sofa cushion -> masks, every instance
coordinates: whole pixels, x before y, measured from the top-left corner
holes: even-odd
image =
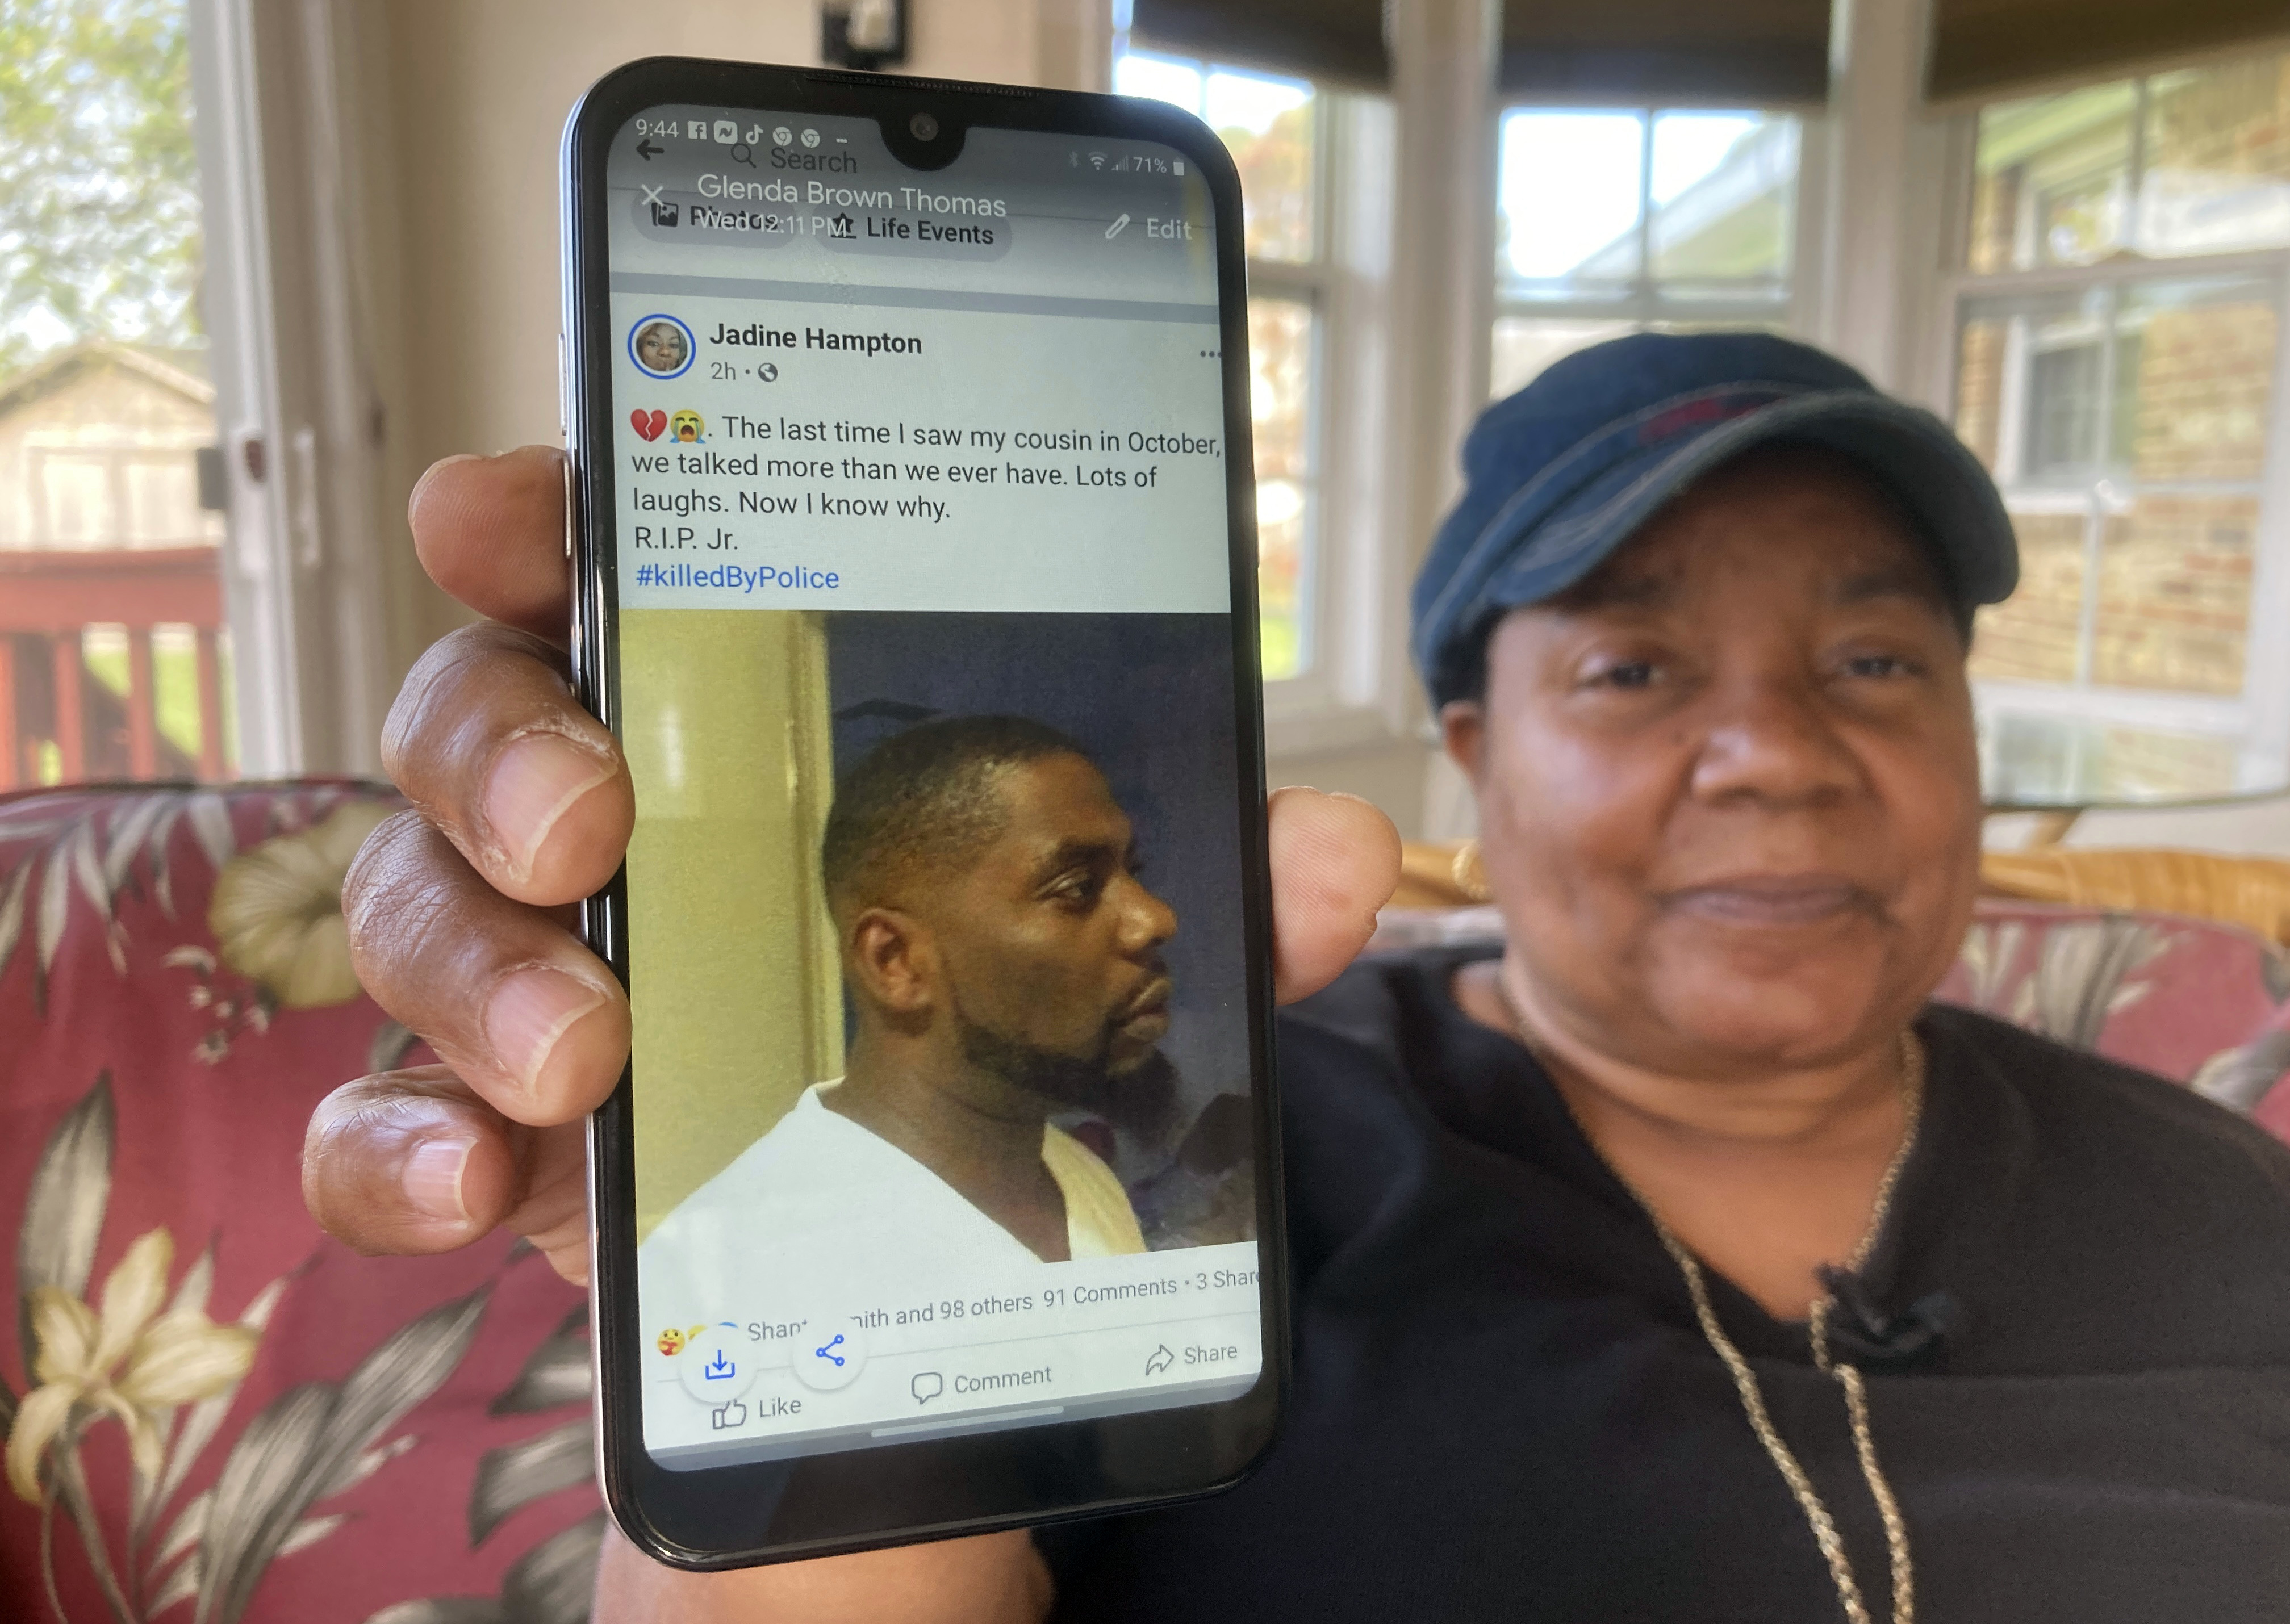
[[[2057,1039],[2182,1082],[2239,1111],[2251,1112],[2290,1065],[2268,1036],[2290,996],[2290,953],[2241,926],[2163,913],[2125,912],[1984,898],[1937,998],[1977,1008]]]
[[[311,1108],[343,1080],[428,1055],[360,992],[350,972],[338,891],[356,844],[400,802],[383,786],[310,781],[273,786],[57,791],[0,798],[0,1430],[10,1434],[11,1484],[0,1489],[0,1619],[46,1618],[52,1586],[67,1618],[396,1624],[585,1620],[602,1523],[590,1465],[585,1300],[528,1249],[503,1238],[436,1259],[360,1258],[318,1230],[300,1197],[299,1151]]]

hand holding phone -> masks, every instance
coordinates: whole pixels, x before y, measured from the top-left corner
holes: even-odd
[[[520,1098],[520,1113],[548,1119],[555,1111],[549,1098],[549,1073],[558,1068],[562,1055],[582,1048],[612,1049],[623,1012],[608,986],[601,988],[593,976],[584,976],[579,964],[569,961],[556,966],[586,1000],[586,1008],[572,1008],[568,1022],[560,1016],[542,1025],[555,1027],[548,1035],[550,1041],[537,1056],[503,1056],[487,1051],[496,1046],[501,1022],[488,1020],[493,1010],[455,1010],[463,1020],[436,1020],[428,1022],[429,1031],[440,1031],[442,1045],[466,1074],[473,1076],[482,1092],[490,1080]],[[516,781],[516,773],[508,766],[510,751],[503,750],[492,766],[492,781],[484,785],[484,804],[460,818],[445,814],[440,820],[481,870],[510,894],[538,902],[555,900],[548,892],[564,873],[577,873],[582,863],[548,857],[548,849],[554,840],[554,827],[537,832],[527,826],[521,836],[509,829],[489,829],[490,817],[509,823],[516,820],[517,795],[493,792],[501,789],[501,781]],[[444,1145],[444,1149],[460,1154],[460,1164],[451,1184],[451,1214],[420,1228],[419,1236],[407,1231],[390,1238],[398,1244],[445,1244],[473,1220],[462,1215],[483,1211],[517,1192],[517,1184],[524,1184],[524,1194],[532,1194],[534,1174],[544,1189],[548,1188],[548,1169],[527,1158],[524,1166],[501,1166],[501,1159],[489,1153],[497,1150],[492,1132],[480,1132],[473,1136],[460,1136],[460,1145]],[[572,756],[581,756],[581,747],[585,747],[589,769],[580,774],[573,802],[549,802],[549,818],[564,818],[568,834],[585,823],[608,828],[613,819],[613,782],[626,789],[606,739],[599,745],[593,734],[582,739],[580,722],[566,718],[564,725],[530,729],[517,740],[519,756],[548,755],[558,744],[573,744]],[[458,648],[454,660],[441,660],[427,679],[410,684],[410,696],[414,696],[414,710],[429,710],[436,716],[474,701],[474,694],[464,683],[495,657],[513,662],[518,653],[496,642],[487,648]],[[456,779],[449,787],[436,781],[422,784],[421,751],[413,737],[419,733],[419,722],[400,710],[407,724],[394,730],[399,749],[394,749],[394,763],[402,774],[433,809],[450,809],[454,791],[472,788],[463,762],[460,772],[446,769],[446,777]],[[657,321],[647,324],[653,330],[632,330],[632,356],[638,369],[655,369],[645,376],[657,376],[657,371],[674,371],[688,366],[698,347],[670,325],[662,328]],[[437,852],[425,848],[424,831],[408,828],[402,842],[381,843],[369,868],[375,889],[387,889],[391,880],[390,869],[406,876],[437,863]],[[653,407],[639,423],[629,412],[629,432],[647,444],[672,435],[675,444],[699,444],[705,433],[705,418],[699,411],[678,407],[674,413]],[[1166,996],[1155,993],[1150,976],[1125,996],[1125,1004],[1110,1011],[1132,1039],[1153,1040],[1158,1009],[1147,1007]],[[1133,958],[1141,952],[1149,963],[1158,940],[1169,936],[1168,921],[1153,925],[1151,915],[1168,912],[1147,885],[1133,884],[1137,895],[1126,914],[1142,924],[1142,942],[1131,951]],[[320,1156],[314,1173],[314,1200],[325,1211],[325,1194],[334,1173],[354,1162],[357,1134],[314,1133],[314,1146],[332,1143],[336,1152],[350,1152],[349,1156]],[[430,1078],[430,1092],[426,1099],[432,1120],[477,1120],[484,1128],[484,1108],[442,1081]],[[1063,1238],[1037,1230],[1029,1246],[1037,1263],[1060,1253],[1074,1254],[1074,1235],[1069,1231]],[[1362,907],[1331,934],[1344,944],[1326,969],[1331,972],[1341,957],[1349,957],[1349,946],[1364,933],[1368,912]],[[434,983],[424,988],[405,988],[405,1003],[414,1006],[424,998],[436,1004],[457,1004],[447,988]],[[1190,440],[1212,440],[1212,436],[1188,436],[1181,431],[1173,438],[1167,435],[1154,444],[1154,450],[1165,446],[1178,456],[1203,453]],[[510,915],[488,920],[488,928],[508,938],[521,932],[529,937],[533,921]],[[1148,1377],[1162,1377],[1174,1365],[1174,1350],[1165,1354],[1157,1348],[1148,1357]],[[830,1337],[819,1344],[829,1352],[812,1356],[834,1366],[834,1354],[839,1350],[847,1362],[855,1357],[850,1337],[841,1346]],[[552,1153],[548,1139],[537,1139],[531,1147],[540,1164],[564,1164],[560,1146]],[[1058,1204],[1069,1212],[1085,1204],[1067,1184],[1057,1184]],[[526,1212],[520,1212],[520,1219],[541,1219],[535,1204],[548,1204],[548,1195],[538,1200],[526,1200]],[[730,1372],[737,1362],[727,1356],[715,1356],[711,1362],[727,1372],[720,1379],[735,1379]],[[453,576],[453,565],[440,549],[430,548],[430,552],[441,552],[432,565],[442,565],[442,575]],[[430,495],[442,501],[457,482],[444,478]],[[963,1305],[983,1303],[997,1308],[1013,1299],[989,1295]],[[1021,1235],[1027,1227],[1022,1214],[1003,1226],[1012,1235]],[[384,937],[368,937],[362,932],[362,940],[369,944],[369,962],[387,956],[387,948],[377,954],[370,945]],[[798,589],[809,583],[801,567],[787,572]],[[398,1134],[398,1151],[410,1143],[419,1143],[419,1135]],[[458,740],[458,749],[467,755],[474,743],[468,734]],[[943,1390],[914,1399],[917,1404],[927,1404],[943,1396]],[[516,604],[520,619],[532,619],[532,604]],[[564,1212],[564,1188],[549,1191],[556,1200],[556,1210]],[[925,1382],[920,1372],[909,1384],[909,1398]],[[899,353],[891,344],[881,344],[878,353]],[[720,327],[716,332],[745,332],[736,327]],[[549,944],[540,958],[556,952],[556,944]],[[1332,809],[1340,821],[1351,812]],[[390,979],[386,968],[377,979],[384,983]],[[537,783],[548,774],[532,774]],[[516,703],[508,703],[503,710],[516,710]],[[486,988],[483,978],[479,978],[476,988]],[[1154,1357],[1161,1361],[1161,1367],[1154,1371]],[[484,635],[477,635],[471,642],[484,642]],[[495,1186],[491,1192],[485,1187],[489,1180]],[[1088,1161],[1082,1161],[1083,1171],[1088,1171]],[[1136,1214],[1129,1211],[1128,1218],[1136,1220]],[[479,1020],[467,1020],[475,1012]],[[490,988],[487,992],[500,992],[500,988]],[[564,779],[551,779],[561,786]],[[430,1156],[430,1161],[440,1161],[440,1156]],[[452,1031],[457,1023],[463,1031]],[[1365,809],[1350,809],[1363,814]],[[704,1360],[700,1372],[706,1373]],[[460,466],[468,474],[468,464]],[[931,516],[936,524],[940,516]]]
[[[588,904],[587,936],[631,990],[632,1066],[591,1131],[602,1451],[607,1499],[631,1539],[684,1565],[730,1565],[1164,1501],[1234,1482],[1269,1445],[1285,1391],[1286,1291],[1269,1025],[1271,972],[1255,638],[1253,500],[1237,177],[1197,120],[1120,100],[659,59],[617,70],[585,96],[565,132],[567,415],[576,484],[574,677],[581,698],[626,748],[637,809],[626,868]]]
[[[495,456],[460,455],[432,466],[409,503],[409,526],[426,573],[482,621],[447,635],[421,657],[396,700],[382,744],[385,771],[417,804],[378,829],[348,875],[344,900],[359,979],[382,1008],[428,1042],[448,1064],[376,1074],[338,1087],[312,1113],[302,1165],[306,1202],[324,1229],[364,1254],[423,1255],[461,1248],[503,1229],[532,1244],[566,1280],[588,1282],[585,1118],[613,1089],[629,1058],[626,994],[564,924],[564,908],[598,890],[625,860],[631,804],[617,789],[619,744],[597,730],[613,770],[568,800],[562,772],[515,744],[582,735],[595,722],[574,700],[562,674],[571,613],[564,554],[564,453],[533,445]],[[1320,989],[1357,956],[1397,880],[1398,847],[1389,820],[1357,798],[1288,787],[1269,796],[1268,827],[1275,920],[1276,1000],[1286,1004]],[[535,1049],[509,1043],[485,1018],[491,998],[510,977],[538,963],[601,983],[605,1000]]]

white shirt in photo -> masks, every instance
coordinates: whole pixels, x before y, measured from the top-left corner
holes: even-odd
[[[767,1311],[836,1312],[844,1295],[871,1296],[886,1285],[998,1275],[1042,1262],[1028,1247],[924,1164],[867,1128],[827,1108],[820,1096],[838,1080],[808,1087],[778,1124],[670,1212],[639,1249],[640,1294],[648,1323],[695,1323]],[[1045,1124],[1042,1157],[1066,1201],[1069,1253],[1076,1260],[1147,1250],[1125,1192],[1104,1162],[1069,1133]]]

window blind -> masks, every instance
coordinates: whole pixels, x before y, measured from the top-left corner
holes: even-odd
[[[1504,0],[1499,89],[1507,100],[1761,104],[1819,103],[1827,93],[1830,0]],[[2290,0],[1935,0],[1926,94],[1936,101],[1992,98],[2024,85],[2133,70],[2157,60],[2290,36]],[[1341,86],[1382,91],[1390,77],[1381,0],[1133,0],[1135,44]]]
[[[1817,102],[1826,97],[1830,0],[1505,0],[1500,85],[1506,100],[1554,99],[1750,104]]]
[[[1505,0],[1500,86],[1506,97],[1722,101],[1818,101],[1825,92],[1829,0]],[[1133,0],[1133,44],[1353,88],[1385,90],[1389,76],[1381,0]]]
[[[2282,0],[1934,0],[1934,29],[1927,76],[1927,96],[1934,100],[1990,100],[2019,89],[2072,76],[2091,79],[2134,71],[2161,60],[2290,36],[2290,3]]]
[[[1333,86],[1375,91],[1388,89],[1389,70],[1384,35],[1382,0],[1133,0],[1132,35],[1135,48],[1165,51],[1247,67]]]

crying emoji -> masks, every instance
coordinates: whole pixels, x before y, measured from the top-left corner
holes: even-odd
[[[678,443],[693,444],[701,442],[704,435],[704,420],[698,412],[689,410],[681,410],[673,413],[669,420],[672,438]]]

